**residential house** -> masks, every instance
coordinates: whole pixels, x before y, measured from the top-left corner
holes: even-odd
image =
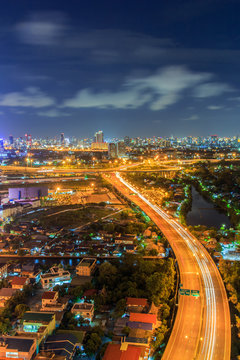
[[[142,351],[141,347],[133,346],[128,346],[124,347],[123,348],[121,344],[108,344],[107,348],[104,355],[103,360],[140,360],[145,359],[141,356]]]
[[[56,320],[55,313],[49,312],[41,312],[27,311],[24,315],[22,319],[22,324],[18,330],[18,334],[22,335],[27,334],[27,336],[31,336],[31,337],[36,339],[38,346],[47,336],[52,334],[56,327]]]
[[[45,289],[51,289],[57,285],[61,285],[65,283],[70,283],[71,281],[71,275],[69,271],[65,270],[62,268],[56,267],[52,267],[49,272],[42,275],[40,275],[42,287]]]
[[[47,338],[43,346],[44,348],[44,352],[54,353],[54,354],[58,356],[62,356],[67,360],[71,360],[74,356],[76,348],[76,346],[80,345],[78,342],[77,338],[72,334],[62,333],[59,333],[52,335]]]
[[[0,279],[2,279],[6,277],[7,277],[8,271],[7,272],[8,268],[8,264],[0,264]]]
[[[157,316],[154,314],[136,313],[130,313],[129,321],[133,322],[137,322],[150,323],[154,325],[152,326],[156,326],[157,322]]]
[[[41,311],[56,312],[62,311],[66,309],[68,303],[68,299],[65,297],[64,297],[59,300],[57,291],[47,291],[43,293],[42,298],[42,304]],[[57,323],[57,319],[56,318],[56,321]],[[57,317],[57,313],[56,316]]]
[[[18,291],[17,289],[9,288],[4,288],[0,289],[0,307],[4,307],[7,301]]]
[[[0,339],[0,358],[3,360],[7,360],[10,358],[12,358],[24,360],[32,360],[35,354],[37,345],[36,346],[36,341],[33,339],[17,336],[1,336]]]
[[[47,305],[52,305],[57,303],[58,299],[59,296],[57,291],[45,291],[42,296],[42,307],[45,307]]]
[[[83,258],[78,265],[77,264],[76,271],[77,275],[82,276],[91,276],[95,269],[96,265],[96,259],[90,258]]]
[[[94,305],[90,303],[75,303],[72,308],[71,311],[76,317],[80,317],[80,316],[87,320],[92,321],[92,319],[94,315]]]
[[[14,276],[11,281],[11,285],[13,289],[15,289],[22,290],[24,286],[28,285],[30,282],[29,278],[25,277],[22,277]]]
[[[147,308],[148,304],[148,303],[147,299],[143,298],[139,298],[127,297],[126,300],[127,311],[131,312],[135,312],[139,313],[143,311],[143,310]]]

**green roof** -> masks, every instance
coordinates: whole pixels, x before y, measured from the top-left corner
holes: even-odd
[[[31,321],[38,322],[48,322],[48,323],[53,319],[54,313],[37,312],[33,312],[29,311],[31,312],[26,312],[23,317],[23,321],[28,322],[33,322]]]

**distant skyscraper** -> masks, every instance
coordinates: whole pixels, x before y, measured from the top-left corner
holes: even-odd
[[[61,133],[60,138],[60,142],[63,147],[65,144],[65,140],[64,133]]]
[[[4,140],[2,139],[0,139],[0,149],[4,149]]]
[[[108,146],[108,157],[111,158],[116,158],[117,156],[117,147],[115,143],[109,143]]]
[[[103,131],[99,131],[95,133],[95,139],[94,139],[96,143],[103,143],[104,141]]]
[[[122,140],[121,142],[118,142],[117,145],[117,155],[118,157],[122,157],[125,156],[126,151],[125,144]]]
[[[124,142],[126,146],[130,146],[130,143],[131,141],[129,136],[125,136],[124,138]]]
[[[28,147],[31,147],[32,143],[32,139],[31,134],[25,134],[25,138],[26,144]]]
[[[10,135],[9,138],[9,144],[12,145],[13,145],[14,140],[12,135]]]

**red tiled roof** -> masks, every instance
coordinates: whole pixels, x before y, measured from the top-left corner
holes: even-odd
[[[13,277],[11,285],[25,285],[25,284],[28,279],[29,278],[24,277],[20,277],[16,276],[14,277]]]
[[[157,318],[157,316],[153,314],[134,313],[130,313],[130,316],[129,321],[135,322],[139,322],[148,323],[156,324]]]
[[[47,291],[42,294],[42,299],[54,299],[55,295],[56,295],[56,291]]]
[[[126,304],[132,306],[141,306],[145,307],[147,304],[147,299],[143,298],[135,298],[130,297],[126,298]]]
[[[84,297],[87,296],[92,296],[96,294],[97,292],[97,290],[95,289],[89,289],[85,291],[83,295]]]
[[[141,348],[136,346],[128,346],[126,351],[120,350],[120,344],[109,344],[106,350],[104,355],[103,360],[139,360],[141,353]]]

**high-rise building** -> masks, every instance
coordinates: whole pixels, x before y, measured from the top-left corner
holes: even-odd
[[[126,146],[130,146],[131,141],[129,136],[125,136],[124,138],[124,142]]]
[[[31,134],[25,134],[25,138],[26,144],[28,147],[31,147],[32,143],[32,139]]]
[[[0,139],[0,149],[4,149],[4,140],[2,139]]]
[[[117,147],[115,143],[109,143],[108,146],[108,157],[111,158],[116,158],[117,156]]]
[[[94,142],[98,143],[102,143],[104,142],[103,131],[98,131],[97,133],[96,131],[94,138]]]
[[[117,143],[117,156],[120,157],[124,157],[126,153],[126,149],[124,141],[121,141]]]
[[[10,135],[9,138],[9,145],[13,145],[14,140],[12,135]]]
[[[65,144],[65,140],[64,133],[61,133],[60,138],[60,142],[63,147]]]

